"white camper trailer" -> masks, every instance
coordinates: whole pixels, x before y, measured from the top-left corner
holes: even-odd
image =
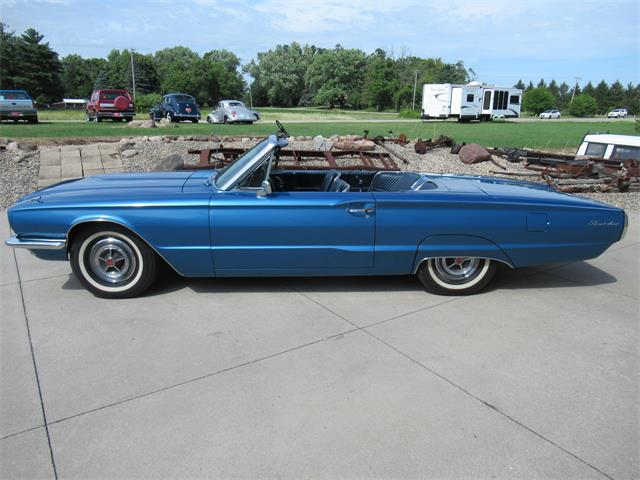
[[[466,85],[456,84],[423,84],[422,119],[437,118],[443,119],[456,116],[460,121],[498,118],[511,118],[520,116],[522,90],[514,88],[486,86],[478,82],[472,82]]]

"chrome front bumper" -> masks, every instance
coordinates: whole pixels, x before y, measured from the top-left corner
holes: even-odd
[[[26,239],[13,235],[5,241],[5,245],[15,248],[23,248],[37,250],[60,250],[66,248],[66,240],[62,239],[46,239],[42,238],[34,239]]]

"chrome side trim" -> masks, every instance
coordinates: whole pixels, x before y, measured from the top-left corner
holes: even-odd
[[[15,234],[5,241],[6,246],[15,248],[38,249],[43,249],[58,250],[66,248],[66,240],[62,239],[28,239],[20,238]]]

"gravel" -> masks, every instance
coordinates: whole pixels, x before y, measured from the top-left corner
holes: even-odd
[[[23,151],[18,150],[16,151],[0,151],[0,207],[5,208],[9,206],[17,200],[21,196],[36,190],[39,170],[39,152],[35,151],[27,153]]]
[[[188,164],[195,164],[199,161],[197,155],[186,153],[191,149],[216,148],[220,146],[249,148],[259,139],[244,137],[236,141],[225,139],[221,142],[217,141],[164,140],[159,136],[144,138],[123,139],[121,143],[123,151],[134,151],[138,153],[122,155],[123,167],[129,172],[152,171],[162,159],[170,155],[177,155]],[[505,175],[505,173],[522,173],[522,168],[517,164],[510,163],[503,159],[497,158],[496,162],[503,166],[504,170],[491,162],[468,165],[461,162],[457,155],[451,154],[448,148],[438,148],[421,155],[414,153],[413,142],[405,146],[390,144],[386,146],[408,160],[410,164],[406,164],[397,158],[393,158],[402,170],[438,173],[499,176],[509,178],[544,183],[540,178],[533,176]],[[39,166],[39,157],[37,151],[30,153],[23,161],[18,161],[26,152],[0,152],[0,166],[2,167],[1,202],[2,207],[8,206],[20,196],[36,189]],[[614,205],[628,210],[640,211],[640,192],[613,193],[590,192],[576,194]],[[309,136],[303,140],[297,139],[293,140],[288,148],[314,150],[314,143]],[[361,164],[356,160],[338,160],[339,165],[356,165]],[[313,162],[319,165],[327,165],[323,162]],[[377,147],[378,151],[385,152],[381,147]]]

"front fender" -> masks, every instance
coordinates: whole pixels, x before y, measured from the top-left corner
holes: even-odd
[[[418,267],[422,261],[429,258],[442,257],[456,257],[461,256],[487,258],[501,262],[513,267],[513,263],[506,253],[497,245],[491,241],[483,237],[471,235],[434,235],[424,239],[418,246],[414,260],[412,272],[416,272]]]

